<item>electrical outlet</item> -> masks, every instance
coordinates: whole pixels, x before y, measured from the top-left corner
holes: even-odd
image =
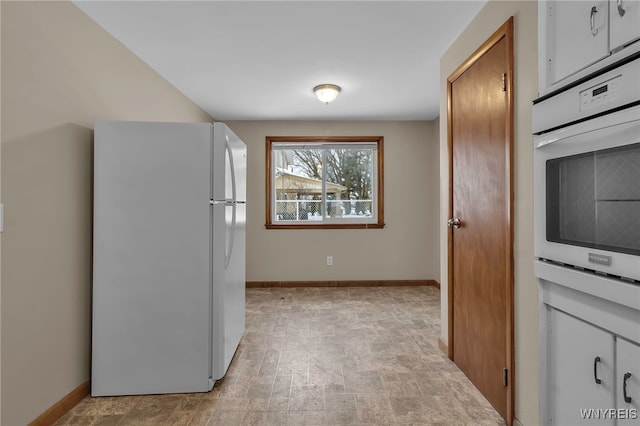
[[[329,266],[333,266],[333,256],[327,256],[326,261],[326,265]]]

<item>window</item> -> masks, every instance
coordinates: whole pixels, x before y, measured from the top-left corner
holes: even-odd
[[[266,182],[267,188],[266,227],[270,229],[349,228],[384,228],[383,213],[383,137],[266,137]]]

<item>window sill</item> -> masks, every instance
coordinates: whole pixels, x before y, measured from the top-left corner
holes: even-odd
[[[265,229],[283,229],[290,230],[297,229],[295,230],[306,229],[382,229],[386,225],[383,223],[345,223],[343,224],[331,223],[329,224],[265,224]]]

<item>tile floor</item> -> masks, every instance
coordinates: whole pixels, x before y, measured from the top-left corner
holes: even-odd
[[[227,374],[210,393],[86,398],[55,424],[60,425],[187,425],[191,426],[276,425],[494,425],[505,423],[472,384],[438,348],[440,292],[432,287],[356,287],[352,288],[263,288],[247,290],[247,323],[245,335]]]

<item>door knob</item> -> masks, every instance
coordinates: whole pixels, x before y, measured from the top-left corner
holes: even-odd
[[[459,218],[449,218],[447,222],[447,226],[450,228],[455,228],[457,229],[461,227],[461,222]]]

